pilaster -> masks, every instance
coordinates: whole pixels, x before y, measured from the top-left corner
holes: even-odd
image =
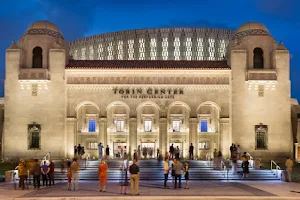
[[[168,150],[167,131],[167,120],[168,122],[167,118],[160,118],[159,121],[159,138],[161,153],[164,158],[165,153],[168,152],[169,148]]]
[[[105,148],[107,144],[107,118],[99,118],[99,129],[98,142],[99,144],[101,142]]]
[[[190,118],[189,121],[189,139],[190,143],[193,143],[194,149],[194,156],[195,158],[197,154],[198,156],[198,140],[197,129],[198,119],[196,118]],[[187,145],[190,146],[190,144]]]
[[[219,151],[221,151],[224,157],[229,157],[230,153],[230,147],[232,142],[232,138],[230,136],[230,119],[228,118],[221,118],[219,119],[220,129],[220,135],[219,133],[220,141],[220,147]],[[218,152],[218,149],[217,150]]]
[[[129,118],[129,155],[133,157],[134,150],[138,149],[137,148],[137,118]]]
[[[67,132],[65,140],[66,145],[65,146],[65,157],[68,158],[73,158],[74,156],[74,146],[77,145],[76,136],[77,138],[77,131],[76,127],[77,123],[77,119],[75,118],[70,118],[70,117],[66,119],[67,124],[66,131]]]

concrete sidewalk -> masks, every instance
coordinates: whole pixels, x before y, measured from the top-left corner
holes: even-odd
[[[176,190],[163,188],[163,182],[140,181],[140,196],[134,196],[119,194],[120,190],[117,182],[109,182],[107,188],[107,192],[103,193],[97,191],[99,181],[80,181],[78,191],[67,191],[67,182],[57,182],[56,186],[47,187],[43,187],[38,190],[33,190],[31,185],[30,190],[14,190],[12,184],[0,184],[0,200],[11,200],[15,199],[24,200],[36,200],[40,199],[47,200],[76,200],[119,199],[150,199],[174,199],[225,199],[248,199],[300,199],[300,185],[296,183],[288,183],[277,181],[262,181],[258,182],[244,181],[225,182],[219,181],[211,181],[191,182],[190,189],[182,189]],[[127,192],[129,194],[129,186]]]

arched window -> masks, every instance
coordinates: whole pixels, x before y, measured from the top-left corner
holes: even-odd
[[[263,51],[261,48],[255,48],[253,52],[254,53],[253,60],[253,67],[257,69],[263,69],[264,67]]]
[[[43,58],[42,53],[42,48],[40,47],[36,47],[33,49],[32,64],[32,68],[42,68],[42,62]]]

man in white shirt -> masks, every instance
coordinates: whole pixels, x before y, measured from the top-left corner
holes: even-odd
[[[169,159],[167,158],[165,158],[164,167],[164,188],[167,188],[167,183],[169,171]]]

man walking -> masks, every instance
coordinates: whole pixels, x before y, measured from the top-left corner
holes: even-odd
[[[292,180],[291,176],[292,174],[292,168],[294,164],[292,160],[288,157],[285,164],[286,165],[287,177],[288,182],[291,182]]]
[[[32,171],[33,177],[33,183],[35,190],[36,188],[39,189],[40,187],[40,182],[41,168],[39,164],[37,159],[35,159],[35,163],[34,163]]]
[[[181,170],[184,170],[183,166],[180,161],[179,158],[178,160],[176,159],[174,159],[175,175],[175,185],[174,189],[182,188],[181,187]],[[177,188],[177,179],[179,182],[179,183]]]
[[[189,148],[189,154],[190,160],[193,160],[193,155],[194,147],[192,143],[191,144]]]
[[[75,159],[74,157],[73,162],[71,166],[71,168],[72,180],[73,178],[72,182],[74,185],[73,189],[74,191],[78,190],[78,185],[79,173],[79,169],[80,167],[78,163],[76,157]]]
[[[131,195],[139,195],[139,165],[138,167],[136,159],[134,159],[132,164],[129,169],[130,175],[130,191]]]

